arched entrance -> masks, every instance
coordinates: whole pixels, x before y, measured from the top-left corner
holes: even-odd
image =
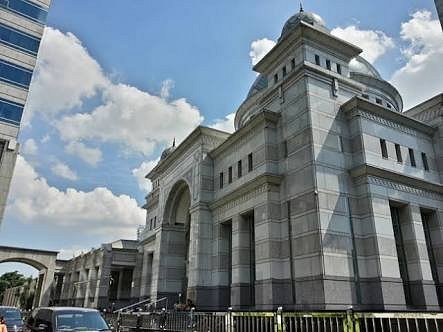
[[[35,268],[39,271],[39,275],[37,283],[36,292],[34,298],[34,307],[48,305],[50,301],[52,286],[54,278],[54,274],[56,269],[56,260],[58,252],[53,251],[39,250],[23,248],[0,246],[0,263],[13,262],[26,264]]]
[[[165,209],[164,222],[167,223],[170,234],[168,238],[168,251],[169,261],[174,263],[169,265],[168,272],[166,276],[170,285],[176,285],[167,290],[176,292],[181,302],[184,302],[187,297],[190,266],[190,246],[191,216],[189,211],[191,203],[191,194],[188,184],[184,181],[180,181],[173,186],[170,192]]]

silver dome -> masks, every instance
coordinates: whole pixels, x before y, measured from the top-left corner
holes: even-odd
[[[268,84],[268,81],[265,75],[260,74],[256,79],[252,85],[247,95],[247,99],[248,98],[263,90],[267,88]]]
[[[302,21],[320,29],[324,30],[329,31],[326,27],[325,21],[317,14],[301,10],[300,12],[294,15],[287,20],[282,30],[281,35],[279,39],[280,40],[287,35]]]
[[[356,57],[350,61],[349,66],[349,71],[352,73],[358,73],[374,77],[379,79],[383,79],[382,78],[378,71],[370,63],[360,56]]]

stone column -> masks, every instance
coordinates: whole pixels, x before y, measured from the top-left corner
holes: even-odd
[[[211,287],[212,281],[212,266],[211,262],[212,256],[212,216],[208,207],[204,205],[200,204],[190,209],[191,216],[190,233],[189,256],[188,292],[187,297],[193,300],[199,309],[211,310],[214,306],[214,291]]]
[[[90,270],[92,269],[87,269],[89,270],[85,270],[85,279],[86,283],[85,284],[85,291],[83,307],[90,307],[91,305],[90,301],[89,301],[91,289],[91,283],[92,279],[91,277],[93,274],[95,272]]]
[[[144,298],[146,298],[150,297],[151,293],[152,270],[153,257],[153,253],[150,252],[146,250],[144,250],[143,255],[143,263],[141,276],[140,289],[140,296]]]
[[[43,275],[40,275],[39,278],[42,277],[41,283],[40,298],[38,304],[40,306],[46,306],[48,305],[50,301],[51,289],[53,285],[54,274],[54,270],[53,267],[51,267],[44,271]]]
[[[403,239],[405,243],[405,250],[408,254],[408,268],[413,304],[423,310],[439,310],[437,295],[435,285],[433,279],[426,245],[426,241],[420,209],[419,205],[410,204],[404,214],[406,214],[402,220],[404,227],[402,227]]]
[[[214,226],[213,255],[212,259],[213,279],[213,287],[216,292],[215,296],[213,300],[217,305],[219,309],[217,310],[226,310],[230,305],[230,291],[232,270],[231,272],[232,260],[231,250],[232,246],[231,240],[232,232],[232,226],[231,221],[227,223],[219,223]]]
[[[123,270],[119,270],[118,273],[118,277],[117,294],[117,300],[119,300],[121,296],[122,290],[123,274]]]
[[[97,308],[98,308],[98,304],[99,296],[100,292],[99,292],[104,282],[108,282],[102,280],[103,273],[102,275],[102,270],[99,266],[97,271],[97,267],[94,267],[95,273],[95,280],[94,299],[94,307]]]
[[[231,296],[231,307],[235,310],[250,308],[251,304],[250,283],[251,276],[250,275],[250,250],[249,246],[250,238],[249,227],[241,215],[235,215],[232,219],[232,273]]]

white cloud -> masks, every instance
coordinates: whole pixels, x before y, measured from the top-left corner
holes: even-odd
[[[145,214],[134,199],[126,195],[114,195],[109,189],[100,187],[88,192],[81,191],[71,188],[62,191],[49,185],[45,178],[41,177],[22,156],[18,156],[10,193],[7,211],[8,218],[12,218],[21,222],[27,223],[53,225],[59,228],[63,228],[67,231],[72,230],[87,229],[90,234],[99,235],[102,241],[114,240],[116,236],[123,238],[134,238],[136,233],[136,226],[144,224]]]
[[[62,178],[64,178],[73,181],[77,180],[78,178],[77,174],[67,165],[61,162],[57,162],[51,166],[51,171],[56,175]]]
[[[51,138],[49,134],[47,134],[43,136],[40,140],[41,144],[42,142],[43,144],[48,142]]]
[[[70,154],[78,157],[88,164],[95,167],[98,163],[102,161],[102,153],[100,149],[87,147],[84,143],[76,141],[72,141],[65,147],[65,151]]]
[[[393,39],[381,31],[369,30],[362,30],[354,25],[352,25],[344,28],[338,27],[332,30],[331,34],[337,37],[347,41],[363,49],[362,55],[365,59],[371,63],[374,63],[377,59],[395,46]]]
[[[69,110],[75,107],[81,106],[84,100],[95,96],[99,89],[104,87],[109,83],[107,79],[103,74],[102,69],[98,63],[93,59],[77,37],[71,33],[63,33],[53,28],[47,27],[45,30],[40,49],[36,68],[28,100],[27,113],[24,114],[29,120],[33,112],[41,112],[49,115]]]
[[[145,192],[150,192],[152,189],[152,185],[151,181],[145,178],[145,177],[158,163],[160,159],[158,158],[155,160],[148,161],[146,162],[142,162],[139,166],[139,167],[132,170],[132,174],[137,180],[140,189]]]
[[[271,49],[275,46],[276,42],[272,40],[265,38],[257,40],[256,40],[251,43],[249,55],[251,59],[252,66],[256,65]]]
[[[80,113],[66,116],[56,123],[62,139],[69,141],[85,139],[99,140],[103,142],[118,143],[128,150],[139,152],[149,155],[157,145],[172,141],[175,136],[179,142],[183,139],[197,126],[202,122],[203,118],[198,110],[183,98],[171,101],[159,97],[140,90],[134,87],[122,84],[116,84],[108,87],[104,93],[104,103],[89,113]]]
[[[411,107],[439,93],[443,93],[443,67],[442,63],[443,55],[443,36],[438,18],[433,20],[431,12],[423,10],[413,13],[409,21],[403,23],[401,27],[401,38],[409,45],[402,52],[406,62],[404,66],[395,72],[391,79],[391,81],[398,89],[402,95],[406,109]]]
[[[22,147],[22,152],[27,155],[36,155],[38,152],[38,147],[34,139],[30,138],[25,141]]]
[[[224,131],[231,133],[234,132],[235,128],[234,123],[235,116],[235,112],[227,115],[225,118],[221,119],[216,119],[213,124],[209,125],[212,128]]]
[[[57,259],[63,259],[68,260],[78,256],[89,251],[94,248],[86,248],[79,246],[73,246],[69,248],[62,248],[58,250],[59,254],[58,253]]]
[[[47,28],[43,39],[34,81],[29,98],[29,109],[34,112],[38,111],[43,113],[51,119],[50,123],[58,127],[62,139],[68,142],[89,139],[118,144],[128,152],[141,152],[147,154],[151,153],[157,145],[172,141],[174,136],[180,141],[204,120],[200,111],[183,98],[169,101],[170,92],[174,85],[173,80],[168,79],[163,82],[159,97],[131,86],[112,82],[109,75],[105,75],[100,65],[88,52],[77,37],[70,33],[65,33],[52,28]],[[90,112],[64,114],[75,108],[82,106],[84,102],[95,96],[101,99],[101,104]]]
[[[160,95],[160,97],[164,99],[168,99],[170,96],[170,91],[174,88],[175,84],[174,80],[168,79],[164,81],[163,80]]]

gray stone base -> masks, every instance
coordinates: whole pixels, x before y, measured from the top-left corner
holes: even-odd
[[[231,307],[235,310],[247,310],[254,309],[255,305],[254,300],[255,295],[253,296],[251,295],[254,290],[250,284],[231,284]]]
[[[197,310],[214,311],[226,311],[230,305],[230,288],[227,286],[221,286],[217,287],[194,287],[188,288],[188,295],[193,301],[196,305]]]
[[[293,303],[293,292],[292,287],[291,280],[272,279],[268,280],[263,280],[255,282],[255,310],[275,310],[281,306],[286,307]]]

